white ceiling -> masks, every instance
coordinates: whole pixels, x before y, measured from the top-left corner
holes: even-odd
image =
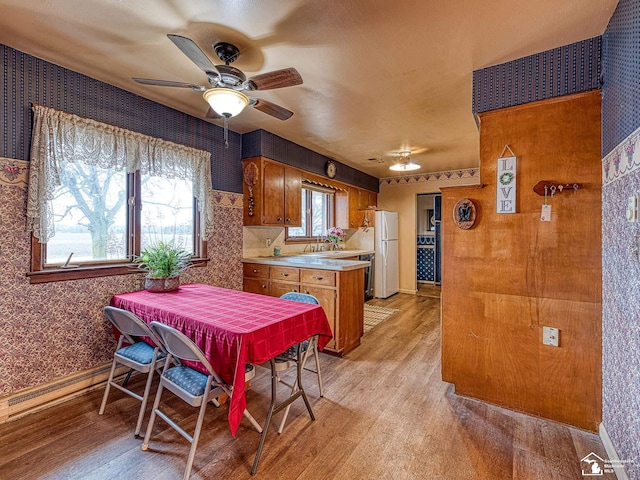
[[[295,112],[293,118],[282,122],[250,107],[229,122],[232,130],[242,133],[261,128],[378,177],[401,175],[387,170],[394,161],[393,152],[410,150],[422,173],[478,166],[478,131],[471,112],[472,71],[602,34],[618,2],[611,0],[237,0],[0,0],[0,43],[44,59],[203,119],[208,107],[198,92],[187,89],[145,86],[134,83],[130,77],[162,79],[206,85],[206,76],[166,36],[169,32],[192,38],[213,61],[219,64],[211,45],[219,40],[235,43],[242,51],[234,65],[249,76],[292,66],[303,76],[304,85],[253,93],[254,97],[268,100]],[[367,160],[380,157],[385,163]]]

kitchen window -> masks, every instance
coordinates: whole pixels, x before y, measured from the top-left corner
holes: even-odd
[[[333,223],[333,210],[334,190],[308,185],[302,188],[302,223],[300,227],[287,227],[287,241],[304,241],[321,239]]]
[[[30,179],[27,215],[32,235],[31,270],[28,274],[32,283],[103,276],[135,272],[131,261],[147,246],[159,241],[170,241],[192,253],[196,264],[206,262],[206,233],[211,227],[210,200],[210,155],[206,152],[175,144],[36,105],[31,161],[34,172]]]

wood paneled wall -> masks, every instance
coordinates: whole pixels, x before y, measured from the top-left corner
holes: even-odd
[[[599,90],[480,114],[481,187],[454,187],[443,189],[442,379],[455,384],[456,392],[508,408],[547,418],[596,432],[601,418],[601,277],[601,163],[600,159],[601,99]],[[517,214],[496,214],[497,160],[507,143],[517,156]],[[577,193],[565,191],[547,200],[552,206],[552,222],[539,221],[544,198],[533,192],[533,185],[542,180],[582,184]],[[457,200],[467,197],[475,201],[479,217],[473,229],[465,231],[454,226],[452,211]],[[560,347],[542,345],[542,326],[560,328]]]

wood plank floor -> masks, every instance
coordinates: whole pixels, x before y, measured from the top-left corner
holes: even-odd
[[[286,428],[280,436],[271,427],[256,478],[267,479],[563,479],[582,479],[580,459],[592,452],[608,458],[598,436],[454,395],[452,386],[440,381],[440,304],[437,298],[398,294],[386,300],[373,300],[373,304],[401,310],[363,337],[362,345],[343,358],[321,354],[325,396],[319,399],[313,373],[306,373],[308,392],[317,420],[311,423],[300,401],[293,406]],[[160,420],[156,421],[149,451],[140,451],[141,441],[132,436],[139,403],[117,391],[112,391],[104,416],[98,415],[102,389],[40,412],[0,425],[0,479],[176,479],[182,476],[189,444]],[[248,479],[259,436],[244,419],[235,440],[230,436],[224,407],[208,409],[191,479]],[[268,371],[260,369],[248,395],[249,410],[262,422],[270,399]],[[196,411],[178,400],[169,403],[183,426],[193,427]],[[134,381],[139,387],[143,386],[139,378]],[[613,473],[603,478],[615,479]]]

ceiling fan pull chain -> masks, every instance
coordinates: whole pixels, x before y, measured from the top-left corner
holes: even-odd
[[[226,116],[224,116],[224,141],[225,149],[228,149],[228,122],[229,118]]]

